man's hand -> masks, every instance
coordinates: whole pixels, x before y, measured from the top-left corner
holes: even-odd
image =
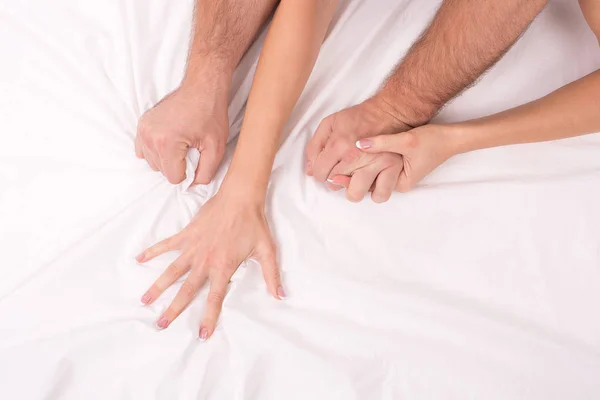
[[[373,190],[373,200],[380,202],[389,199],[393,179],[402,169],[402,159],[400,155],[390,153],[378,155],[362,153],[355,147],[355,141],[366,137],[401,132],[427,123],[443,105],[470,85],[502,56],[543,8],[548,0],[508,0],[493,3],[473,0],[445,0],[431,24],[417,41],[375,97],[359,105],[332,115],[322,122],[307,148],[307,172],[321,182],[331,179],[334,174],[351,176],[346,196],[353,201],[359,201],[369,189]],[[329,188],[337,188],[330,183]]]
[[[204,84],[199,82],[192,84],[185,81],[180,87],[165,97],[154,107],[145,113],[139,121],[135,144],[137,156],[145,159],[153,170],[162,172],[170,183],[177,184],[185,180],[186,156],[189,148],[197,148],[201,153],[200,162],[195,174],[194,183],[209,184],[223,156],[228,133],[227,95],[228,83],[215,81]]]
[[[401,156],[389,153],[379,154],[368,154],[360,151],[355,144],[357,140],[368,137],[405,131],[411,128],[408,124],[404,123],[388,105],[384,100],[374,97],[360,104],[338,112],[324,119],[319,126],[313,137],[309,142],[306,149],[307,163],[307,174],[314,177],[318,182],[330,182],[329,187],[334,190],[343,188],[330,180],[335,175],[346,175],[351,177],[347,186],[346,196],[351,201],[361,201],[368,191],[372,191],[372,199],[376,202],[384,202],[388,200],[395,186],[402,169],[402,160]]]
[[[200,163],[195,174],[194,183],[209,184],[223,156],[228,133],[228,94],[234,69],[276,4],[277,0],[195,0],[194,31],[184,79],[180,87],[143,115],[139,122],[135,145],[137,156],[146,160],[152,169],[162,172],[172,184],[176,184],[185,180],[185,158],[189,147],[197,148],[201,151]]]
[[[360,149],[366,154],[396,154],[402,156],[403,167],[395,186],[394,191],[406,192],[414,188],[417,183],[449,158],[460,152],[460,129],[452,125],[426,125],[406,132],[388,135],[384,135],[363,139],[356,143],[356,147]],[[344,175],[336,175],[330,180],[341,187],[348,187],[351,183],[350,178]]]

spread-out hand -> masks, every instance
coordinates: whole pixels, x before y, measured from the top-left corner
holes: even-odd
[[[185,158],[189,148],[197,148],[201,153],[200,162],[196,171],[194,183],[209,184],[223,156],[228,134],[227,95],[228,85],[215,80],[209,84],[192,83],[184,83],[177,89],[168,95],[140,118],[135,142],[136,155],[140,158],[144,158],[153,170],[162,172],[169,182],[177,184],[185,180]]]
[[[427,125],[405,132],[362,139],[355,144],[364,154],[395,154],[400,155],[403,162],[403,167],[395,186],[395,191],[406,192],[414,188],[417,183],[444,162],[457,153],[456,137],[454,127],[441,125]],[[350,177],[342,175],[336,175],[331,180],[337,184],[344,187],[351,185]]]
[[[285,293],[280,282],[280,276],[276,258],[276,249],[264,213],[264,205],[251,201],[220,191],[204,205],[195,217],[183,231],[149,248],[136,257],[137,261],[142,263],[168,251],[181,250],[182,254],[171,264],[142,297],[142,303],[150,304],[189,270],[189,276],[185,279],[173,301],[157,321],[158,328],[167,328],[187,306],[206,282],[210,280],[210,288],[206,303],[206,308],[199,332],[200,337],[205,340],[213,334],[230,279],[241,263],[247,259],[252,258],[260,262],[269,293],[277,299],[284,299]]]
[[[400,156],[393,154],[366,154],[355,147],[356,140],[377,135],[394,133],[409,130],[410,126],[399,120],[391,113],[389,108],[383,100],[373,97],[360,104],[343,110],[329,116],[322,121],[306,148],[306,169],[309,176],[313,176],[319,182],[329,182],[329,187],[334,190],[342,188],[338,185],[331,184],[331,178],[335,175],[346,175],[350,177],[346,193],[347,198],[352,201],[360,201],[370,189],[372,193],[372,199],[376,202],[384,202],[390,197],[403,166]]]

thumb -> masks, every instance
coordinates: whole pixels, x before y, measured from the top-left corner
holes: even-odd
[[[369,138],[362,139],[356,142],[356,147],[367,153],[372,153],[389,152],[401,154],[405,153],[410,148],[415,146],[415,142],[416,138],[414,134],[409,132],[396,133],[398,134],[381,135]]]

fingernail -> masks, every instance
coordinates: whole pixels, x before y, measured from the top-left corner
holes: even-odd
[[[165,329],[168,325],[168,321],[165,317],[161,317],[157,322],[157,326],[162,329]]]
[[[146,293],[142,296],[141,301],[141,302],[145,305],[149,303],[151,299],[151,298],[150,294]]]
[[[139,262],[143,262],[144,260],[145,255],[146,254],[142,253],[137,256],[136,256],[135,260]]]
[[[372,141],[368,139],[361,139],[355,143],[357,148],[362,149],[368,149],[372,147]]]
[[[283,287],[280,286],[277,290],[277,294],[280,299],[284,300],[286,298],[286,294],[283,288]]]
[[[206,341],[208,338],[208,329],[206,328],[202,328],[200,332],[200,339],[204,341]]]
[[[330,178],[326,180],[328,181],[327,182],[333,185],[339,186],[343,186],[341,184]]]

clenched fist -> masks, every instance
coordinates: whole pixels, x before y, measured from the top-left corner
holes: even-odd
[[[228,94],[229,82],[205,78],[205,82],[183,82],[180,87],[165,97],[151,109],[146,112],[139,120],[135,144],[136,156],[145,159],[153,170],[159,171],[173,184],[181,183],[185,178],[185,159],[189,148],[197,148],[201,154],[200,161],[195,173],[194,183],[207,184],[211,181],[223,156],[228,135]]]

